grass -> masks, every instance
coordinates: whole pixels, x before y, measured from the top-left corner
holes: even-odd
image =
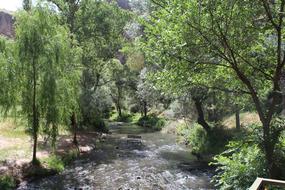
[[[124,122],[136,124],[139,120],[141,116],[142,115],[138,113],[134,113],[124,112],[122,113],[122,117],[120,118],[118,114],[118,112],[114,111],[111,115],[109,119],[111,121],[115,121]]]
[[[3,190],[11,190],[15,188],[16,186],[16,182],[14,178],[12,176],[8,175],[3,175],[1,176],[0,177],[0,189]]]
[[[79,155],[79,153],[77,149],[72,149],[68,151],[68,153],[62,156],[62,160],[65,165],[68,165],[69,164],[76,159]]]
[[[23,121],[18,121],[14,119],[8,118],[6,119],[2,119],[0,123],[0,135],[9,138],[24,138],[28,137],[25,126]]]
[[[256,123],[260,123],[260,121],[257,113],[249,112],[245,112],[240,114],[240,122],[241,126],[247,126]],[[231,129],[236,128],[236,126],[235,115],[231,115],[233,116],[227,117],[223,120],[222,125],[226,128]]]
[[[21,159],[30,158],[32,154],[31,149],[28,143],[17,143],[17,145],[4,148],[0,148],[0,161],[3,161],[9,159],[16,159],[20,158]]]
[[[138,122],[141,117],[141,114],[139,113],[134,113],[136,114],[132,114],[131,119],[132,123],[135,124]]]
[[[9,159],[24,158],[28,158],[31,154],[30,144],[29,140],[30,138],[26,131],[24,126],[25,122],[22,120],[17,120],[10,118],[5,119],[1,118],[0,121],[0,161],[3,161]]]
[[[41,163],[45,165],[47,165],[48,170],[49,169],[52,169],[58,172],[58,173],[63,171],[65,167],[65,163],[63,162],[62,158],[56,155],[52,155],[48,157],[40,160]]]

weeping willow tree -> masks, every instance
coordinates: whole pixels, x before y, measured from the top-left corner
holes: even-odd
[[[32,135],[33,141],[33,153],[32,164],[38,163],[36,155],[37,149],[38,133],[40,125],[51,133],[52,141],[54,146],[58,130],[58,125],[67,120],[67,115],[65,111],[69,110],[70,102],[69,98],[72,92],[68,91],[68,87],[73,84],[76,79],[68,62],[71,54],[70,49],[69,33],[65,26],[59,25],[57,16],[48,8],[39,6],[31,9],[29,12],[24,11],[19,13],[16,18],[16,40],[18,48],[18,53],[20,62],[19,66],[21,80],[19,80],[20,84],[19,92],[21,93],[22,101],[22,110],[28,121],[28,126]]]
[[[16,71],[17,60],[15,56],[14,57],[15,51],[15,42],[11,40],[7,39],[3,37],[0,37],[0,87],[1,85],[0,92],[0,105],[1,107],[0,112],[5,112],[4,116],[6,116],[8,111],[13,108],[15,109],[17,103],[19,99],[17,91],[18,87],[17,78],[17,69]]]

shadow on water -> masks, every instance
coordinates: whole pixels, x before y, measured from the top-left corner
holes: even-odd
[[[209,181],[211,176],[210,170],[199,170],[198,166],[195,170],[189,170],[189,163],[195,163],[193,157],[187,149],[175,143],[175,137],[132,125],[128,125],[120,123],[112,123],[110,127],[112,134],[107,136],[103,143],[97,143],[95,149],[89,154],[82,157],[71,165],[61,174],[25,184],[22,184],[19,188],[19,190],[47,189],[58,190],[68,189],[73,190],[78,189],[89,190],[116,190],[139,189],[143,190],[154,189],[176,190],[185,189],[214,189]],[[142,136],[142,141],[138,140],[128,141],[127,134],[134,134]]]

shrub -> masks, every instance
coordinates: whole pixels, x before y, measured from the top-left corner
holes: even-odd
[[[217,185],[220,189],[247,189],[254,181],[258,177],[268,177],[268,173],[266,169],[266,161],[264,153],[261,148],[262,146],[262,127],[257,124],[253,124],[249,126],[246,126],[246,130],[235,138],[239,140],[230,141],[227,146],[227,150],[220,154],[215,157],[212,164],[217,166],[217,173],[214,177],[213,180]],[[280,179],[285,179],[285,164],[284,133],[278,137],[276,146],[274,154],[275,163],[280,170],[278,174]],[[275,131],[283,130],[284,124],[279,118],[274,118],[271,124],[272,130]]]
[[[257,177],[266,177],[265,162],[264,154],[262,152],[259,148],[257,144],[244,143],[240,141],[233,141],[228,144],[228,149],[219,155],[214,158],[214,162],[211,164],[217,166],[217,173],[214,177],[213,180],[220,189],[246,189],[251,186],[251,185]]]
[[[142,117],[138,120],[137,124],[141,126],[151,128],[155,130],[160,130],[164,127],[166,123],[165,119],[157,117],[156,115],[149,115],[145,117]]]
[[[177,140],[180,144],[181,143],[188,145],[189,143],[188,139],[185,137],[187,137],[189,133],[189,129],[187,124],[183,122],[184,123],[179,123],[181,124],[177,125],[176,130]]]
[[[136,104],[134,105],[130,108],[130,112],[133,113],[139,113],[140,111],[140,106]]]
[[[159,130],[160,130],[165,126],[166,122],[164,119],[160,118],[159,119],[156,124],[155,123],[154,129]]]
[[[108,133],[109,130],[106,124],[102,118],[98,118],[98,120],[97,118],[93,124],[95,130],[98,131],[105,133]]]
[[[51,155],[51,156],[43,160],[44,163],[46,163],[49,169],[52,169],[58,172],[62,172],[64,169],[65,164],[62,159],[58,156],[54,155]]]
[[[139,120],[141,116],[138,112],[137,114],[133,114],[131,117],[131,122],[135,124],[136,123],[138,123],[138,119]]]
[[[0,189],[3,190],[10,190],[15,188],[16,186],[16,182],[14,178],[12,176],[8,175],[1,175],[0,178]]]
[[[192,150],[192,152],[199,153],[203,153],[207,149],[208,137],[206,132],[199,124],[195,123],[190,130],[190,131],[187,138],[190,146],[191,146]],[[187,136],[187,133],[186,134]]]
[[[132,118],[132,115],[131,115],[127,113],[122,113],[122,115],[120,118],[119,114],[116,119],[116,121],[121,122],[131,122]]]
[[[71,149],[73,150],[69,150],[67,154],[63,155],[62,160],[65,165],[68,165],[69,164],[76,159],[79,155],[79,153],[77,149]]]
[[[202,126],[197,123],[195,123],[190,126],[184,123],[185,124],[180,124],[177,128],[177,133],[179,142],[183,142],[185,144],[190,146],[192,150],[193,153],[200,153],[215,154],[223,152],[225,149],[226,144],[233,138],[232,134],[222,128],[217,127],[213,127],[208,134],[203,128],[202,127]]]

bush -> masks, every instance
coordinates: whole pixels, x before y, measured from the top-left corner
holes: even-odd
[[[249,188],[254,181],[255,181],[256,177],[266,177],[265,162],[265,158],[263,152],[259,148],[257,144],[244,143],[240,141],[233,141],[229,143],[227,150],[214,158],[214,162],[211,164],[217,166],[217,173],[214,177],[213,180],[220,189],[245,189]]]
[[[71,149],[73,150],[69,150],[67,154],[63,155],[62,160],[65,165],[68,165],[69,164],[76,159],[79,155],[79,153],[77,149]]]
[[[155,130],[160,130],[164,127],[166,123],[165,119],[160,118],[155,115],[149,115],[145,117],[141,117],[138,121],[137,124],[141,126],[151,128]]]
[[[49,169],[52,169],[58,172],[62,172],[64,169],[65,164],[62,159],[58,156],[54,155],[51,155],[51,156],[43,160],[44,163],[46,163]]]
[[[185,144],[190,146],[192,150],[193,154],[194,153],[204,154],[202,153],[211,154],[215,154],[223,152],[225,149],[226,144],[232,139],[232,135],[228,131],[223,129],[224,128],[214,127],[212,128],[208,134],[205,130],[204,130],[202,126],[197,123],[195,123],[190,126],[184,123],[184,124],[179,125],[177,128],[177,133],[179,142],[183,142]]]
[[[189,133],[189,129],[187,124],[184,122],[179,124],[178,124],[176,128],[176,134],[178,143],[182,143],[186,145],[190,144],[189,143],[187,138],[185,137],[187,137]]]
[[[154,129],[159,130],[160,130],[165,126],[166,122],[164,119],[160,118],[159,119],[156,124],[155,123]]]
[[[119,114],[115,120],[119,122],[131,122],[132,118],[132,115],[131,115],[127,113],[122,113],[122,115],[120,118]]]
[[[140,111],[140,106],[136,104],[137,105],[133,105],[130,109],[130,112],[133,113],[139,113]]]
[[[204,151],[208,149],[208,144],[209,142],[208,137],[206,132],[199,124],[195,123],[192,127],[189,133],[187,138],[190,146],[191,146],[192,150],[192,152],[199,153],[201,153],[206,152]]]
[[[252,125],[246,127],[246,132],[236,138],[239,140],[231,141],[227,146],[227,150],[222,153],[214,158],[214,162],[212,164],[217,166],[217,173],[212,180],[222,189],[247,189],[254,181],[258,177],[268,177],[268,173],[266,169],[266,161],[264,153],[262,149],[262,139],[260,138],[262,135],[262,127],[253,123]],[[275,163],[280,170],[278,174],[280,179],[285,179],[285,163],[284,134],[280,136],[277,140],[277,142],[274,154],[275,159]],[[272,121],[271,126],[273,131],[283,129],[284,123],[280,119],[276,118]]]
[[[93,124],[92,125],[94,130],[105,133],[108,133],[109,131],[108,127],[107,126],[102,118],[97,118],[93,120]]]
[[[8,175],[3,175],[1,176],[0,177],[0,189],[3,190],[10,190],[15,188],[16,186],[16,182],[14,178],[12,176]]]

